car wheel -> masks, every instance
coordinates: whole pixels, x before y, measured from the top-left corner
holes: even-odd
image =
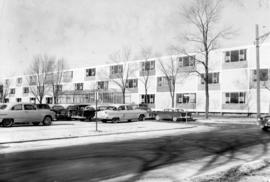
[[[119,118],[113,118],[112,121],[113,123],[117,123],[119,120]]]
[[[34,122],[32,124],[35,126],[37,126],[41,123],[39,122]]]
[[[102,120],[101,119],[102,123],[107,123],[107,121],[106,120]]]
[[[46,116],[43,121],[43,125],[47,126],[51,125],[52,121],[52,118],[50,116]]]
[[[260,128],[264,131],[268,131],[268,127],[267,126],[263,126]]]
[[[3,127],[11,127],[13,125],[14,121],[13,119],[3,119],[2,124]]]
[[[146,118],[145,117],[142,113],[141,116],[140,114],[138,120],[141,121],[142,121]]]
[[[156,115],[155,118],[155,120],[159,121],[160,120],[160,116],[158,115]]]
[[[177,117],[173,117],[172,120],[174,122],[176,122],[178,118]]]

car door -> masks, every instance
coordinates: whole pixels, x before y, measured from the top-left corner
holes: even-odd
[[[26,115],[26,122],[31,122],[42,121],[43,119],[41,114],[42,110],[37,110],[37,108],[32,104],[24,104],[24,111]]]
[[[127,104],[127,108],[129,115],[129,119],[132,120],[140,118],[139,117],[139,110],[134,107],[136,106],[128,105]]]
[[[22,104],[18,104],[13,106],[12,106],[10,110],[10,115],[14,120],[14,122],[18,123],[23,122],[25,121],[26,115],[23,111],[23,109]]]
[[[116,112],[118,117],[119,117],[120,120],[126,120],[125,115],[126,109],[124,105],[120,105],[122,106],[119,106],[117,110],[119,111]]]

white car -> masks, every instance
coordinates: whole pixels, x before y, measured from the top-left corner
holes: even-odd
[[[55,119],[55,114],[53,111],[47,110],[42,110],[44,109],[38,110],[37,108],[34,104],[30,103],[15,103],[11,104],[7,104],[1,105],[0,114],[0,124],[5,127],[10,127],[15,123],[31,123],[34,125],[38,125],[41,123],[46,126],[51,125],[53,119],[54,121]]]
[[[116,122],[137,120],[142,121],[144,120],[147,114],[147,111],[140,109],[139,110],[136,106],[123,104],[124,105],[115,105],[114,107],[110,107],[110,109],[108,109],[102,110],[97,112],[97,118],[103,122],[107,122],[110,121],[116,123]],[[115,109],[112,109],[113,108]]]

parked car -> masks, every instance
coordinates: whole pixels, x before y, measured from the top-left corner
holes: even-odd
[[[71,105],[67,107],[67,118],[70,119],[87,120],[85,119],[91,120],[95,115],[95,108],[91,106],[90,106],[87,104],[77,104],[75,105]]]
[[[127,121],[137,120],[141,121],[145,119],[146,114],[147,116],[147,111],[140,109],[139,109],[133,105],[128,105],[122,104],[124,105],[117,105],[109,107],[107,108],[109,109],[102,110],[97,112],[97,118],[103,122],[107,122],[110,121],[116,123],[116,122]],[[112,109],[113,108],[115,109]]]
[[[53,105],[51,108],[52,111],[55,112],[56,116],[56,119],[59,120],[67,119],[67,110],[64,106],[60,105]]]
[[[97,107],[97,111],[111,110],[117,110],[116,106],[108,105],[101,105]]]
[[[153,111],[154,116],[155,114],[155,119],[158,120],[167,119],[171,119],[172,121],[185,120],[192,120],[192,116],[191,112],[187,112],[182,109],[172,108],[167,108],[169,109],[165,109],[161,111]]]
[[[265,115],[267,116],[260,117],[257,122],[257,123],[263,131],[267,131],[270,127],[270,115]]]
[[[138,105],[138,108],[144,110],[148,111],[147,112],[147,114],[146,118],[151,119],[155,118],[155,115],[152,110],[148,105],[149,104],[146,104],[142,103]]]
[[[41,109],[42,110],[37,109],[36,105],[35,105],[31,103],[16,103],[12,104],[5,104],[5,108],[0,110],[0,122],[2,126],[6,127],[10,127],[15,123],[31,123],[34,125],[38,125],[41,123],[46,126],[51,125],[53,119],[54,121],[55,119],[55,113],[49,110]]]

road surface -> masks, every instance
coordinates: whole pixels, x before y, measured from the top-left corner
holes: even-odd
[[[209,159],[193,171],[192,175],[197,175],[215,167],[224,165],[234,160],[254,160],[268,154],[268,145],[270,141],[270,134],[262,131],[255,126],[251,125],[242,125],[208,124],[212,127],[217,127],[214,130],[197,133],[193,133],[155,138],[116,142],[84,145],[34,151],[0,154],[0,181],[59,181],[98,181],[107,180],[112,178],[117,179],[122,176],[126,176],[125,181],[137,181],[149,172],[168,166],[175,165],[188,164],[192,162],[207,158]],[[184,169],[182,174],[177,174],[187,177],[184,173]],[[120,179],[115,181],[121,181]]]

